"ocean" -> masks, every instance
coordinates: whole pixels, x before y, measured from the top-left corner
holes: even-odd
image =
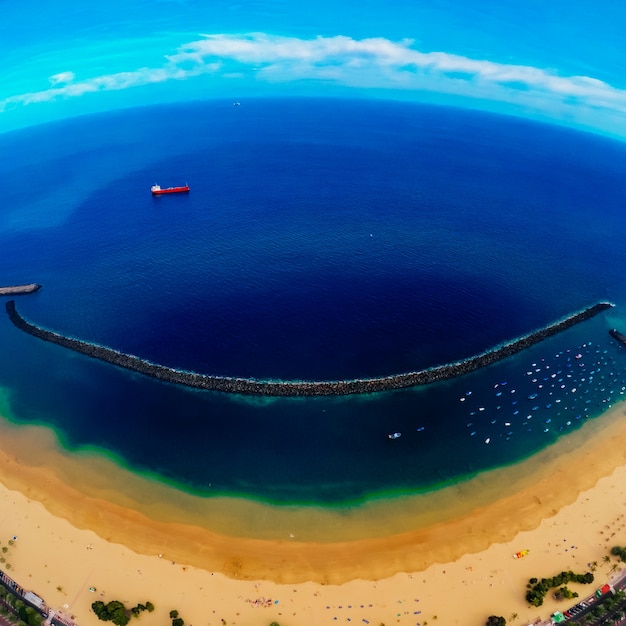
[[[0,385],[9,396],[11,421],[54,428],[68,452],[94,448],[134,471],[204,496],[231,495],[282,504],[340,505],[391,494],[410,494],[435,489],[532,456],[621,400],[626,389],[626,350],[607,335],[610,328],[626,329],[625,144],[559,127],[467,110],[388,101],[313,99],[254,99],[240,103],[212,101],[122,110],[0,134],[0,243],[3,253],[1,284],[41,283],[41,291],[17,299],[18,310],[27,320],[64,334],[118,349],[165,365],[210,374],[285,380],[333,380],[403,373],[472,356],[604,299],[617,307],[502,362],[466,376],[426,387],[359,396],[320,398],[256,398],[198,391],[159,382],[82,356],[23,334],[0,314]],[[151,197],[151,184],[164,187],[189,183],[190,194]]]

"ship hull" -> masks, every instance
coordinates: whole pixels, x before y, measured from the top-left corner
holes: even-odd
[[[189,192],[189,186],[184,186],[180,187],[175,187],[160,189],[152,189],[152,195],[162,195],[176,193],[184,193]]]

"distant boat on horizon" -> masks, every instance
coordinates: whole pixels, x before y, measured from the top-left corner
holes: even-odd
[[[161,188],[158,184],[154,184],[151,188],[152,195],[160,195],[174,193],[180,193],[189,192],[190,189],[189,185],[164,188]]]

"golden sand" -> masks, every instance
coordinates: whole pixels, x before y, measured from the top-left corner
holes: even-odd
[[[88,606],[95,600],[124,599],[129,605],[150,600],[158,607],[156,613],[140,617],[145,623],[167,623],[167,611],[177,609],[188,624],[284,624],[379,623],[422,624],[480,624],[491,614],[519,615],[512,623],[525,624],[555,609],[553,600],[540,609],[528,608],[523,597],[528,578],[554,575],[564,569],[585,572],[590,562],[599,561],[598,581],[612,574],[602,558],[613,544],[626,544],[626,459],[624,405],[620,405],[526,462],[478,476],[463,483],[425,495],[383,499],[344,509],[281,507],[228,498],[204,499],[190,496],[145,477],[137,477],[96,452],[62,453],[51,431],[43,428],[11,426],[5,421],[0,432],[0,539],[19,536],[9,551],[11,576],[87,626],[98,623]],[[513,559],[513,553],[523,549],[531,550],[527,558]],[[581,595],[594,589],[580,587]]]

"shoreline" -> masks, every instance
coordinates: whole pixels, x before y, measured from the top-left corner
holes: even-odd
[[[209,508],[185,520],[175,514],[184,499],[174,500],[172,508],[163,507],[161,491],[144,479],[143,494],[125,491],[113,463],[89,453],[65,456],[44,428],[4,426],[0,455],[0,531],[19,536],[11,576],[44,598],[51,606],[72,612],[80,626],[99,623],[88,607],[96,599],[122,599],[131,603],[153,601],[163,618],[175,607],[188,622],[218,626],[223,618],[228,624],[256,624],[272,621],[291,626],[305,626],[313,620],[392,622],[408,626],[436,617],[444,624],[484,623],[488,615],[517,613],[528,622],[562,607],[549,598],[541,609],[527,607],[524,600],[525,584],[530,576],[550,576],[566,568],[584,572],[591,561],[600,562],[612,545],[626,543],[626,453],[616,444],[626,436],[626,403],[622,403],[556,445],[526,462],[457,485],[443,519],[433,520],[426,510],[418,520],[408,498],[388,500],[325,517],[317,511],[306,510],[306,524],[322,526],[332,540],[333,524],[362,538],[325,541],[306,540],[297,533],[290,537],[287,524],[279,529],[279,538],[265,539],[242,536],[246,524],[227,536],[208,529],[224,505],[236,516],[248,517],[251,528],[274,525],[280,516],[302,524],[302,512],[288,507],[251,507],[211,501]],[[372,528],[387,529],[390,517],[404,515],[422,528],[372,537]],[[442,492],[430,494],[432,505],[446,502]],[[511,555],[522,549],[530,550],[529,557],[515,560]],[[610,570],[599,568],[598,579],[609,577]],[[273,599],[269,606],[253,603],[260,598]],[[458,615],[451,604],[464,606],[464,615]],[[580,586],[581,597],[596,587]],[[79,465],[86,469],[83,476],[74,473]],[[128,479],[130,474],[118,468],[119,475]],[[32,441],[44,447],[33,451]],[[99,474],[99,484],[89,484]],[[371,528],[362,521],[369,516]]]
[[[204,390],[243,395],[281,397],[337,396],[375,393],[428,385],[465,375],[510,357],[580,323],[590,319],[615,306],[608,302],[600,302],[518,338],[496,346],[484,352],[462,360],[417,371],[372,378],[326,381],[278,381],[203,374],[181,370],[154,363],[142,358],[87,341],[80,340],[63,335],[26,321],[17,311],[14,300],[6,302],[6,312],[13,325],[20,330],[34,337],[57,345],[92,358],[166,382]]]
[[[186,538],[185,546],[177,547],[178,559],[200,568],[219,569],[230,558],[234,544],[237,552],[248,552],[249,563],[231,571],[238,578],[272,577],[285,582],[301,582],[305,580],[344,582],[354,575],[361,578],[393,575],[397,567],[409,571],[487,548],[492,541],[506,541],[516,532],[532,529],[550,514],[571,503],[581,491],[592,488],[599,479],[626,463],[626,449],[596,454],[599,448],[608,446],[626,432],[626,423],[610,418],[625,415],[626,402],[603,415],[604,425],[590,422],[558,443],[519,464],[486,472],[466,481],[423,494],[376,499],[357,506],[329,508],[310,506],[269,505],[243,498],[201,498],[133,474],[100,455],[91,453],[67,454],[61,450],[46,428],[3,425],[0,455],[0,480],[9,488],[31,495],[53,514],[65,518],[78,527],[95,529],[102,536],[149,554],[157,552],[172,534]],[[336,557],[347,545],[362,546],[346,570],[336,566]],[[585,473],[572,475],[570,467],[585,466]],[[282,565],[297,554],[297,558],[287,572]],[[480,532],[473,531],[468,544],[468,527],[481,528]],[[78,498],[85,504],[80,511],[74,507]],[[98,510],[97,525],[93,525],[93,510]],[[214,544],[210,550],[196,548],[205,544]],[[557,484],[569,484],[569,489],[557,489]],[[263,555],[272,544],[272,556]]]

